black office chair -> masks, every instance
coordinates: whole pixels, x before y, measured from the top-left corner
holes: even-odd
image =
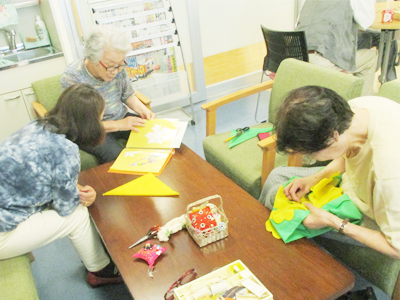
[[[261,29],[263,34],[267,50],[267,54],[264,59],[263,70],[261,81],[262,82],[264,78],[264,74],[273,79],[276,72],[281,62],[287,58],[294,58],[303,61],[308,62],[308,53],[306,39],[304,31],[273,31],[261,25]],[[255,118],[258,123],[257,117],[260,95],[259,93],[258,97]],[[266,73],[268,70],[270,73]]]

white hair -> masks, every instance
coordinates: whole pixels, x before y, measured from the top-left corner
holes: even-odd
[[[126,36],[118,27],[110,25],[99,25],[93,27],[88,33],[85,37],[84,57],[95,63],[99,62],[103,56],[105,50],[114,50],[121,51],[127,53],[132,50],[131,44],[129,42]]]

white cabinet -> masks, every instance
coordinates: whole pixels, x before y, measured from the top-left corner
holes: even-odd
[[[28,88],[21,90],[22,95],[29,115],[30,116],[30,120],[32,120],[36,119],[36,115],[33,108],[31,103],[34,101],[36,101],[36,98],[34,92],[32,88]]]
[[[4,140],[5,138],[25,125],[31,120],[23,96],[22,91],[18,91],[0,95],[0,125],[1,129],[0,134],[0,142]]]

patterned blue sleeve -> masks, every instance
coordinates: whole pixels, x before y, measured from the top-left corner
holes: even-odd
[[[61,216],[66,216],[72,213],[79,204],[80,202],[77,185],[80,166],[80,157],[76,153],[68,151],[60,151],[56,158],[57,163],[55,164],[53,172],[53,180],[51,190],[52,208]]]
[[[128,74],[126,70],[123,70],[121,73],[121,82],[122,90],[121,101],[125,103],[130,96],[135,94],[135,92],[130,81]]]

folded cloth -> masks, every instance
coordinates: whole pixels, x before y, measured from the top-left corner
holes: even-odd
[[[357,224],[361,222],[362,218],[361,214],[348,195],[343,193],[342,189],[338,186],[341,179],[340,175],[334,175],[330,178],[326,178],[322,180],[317,184],[311,188],[311,192],[307,196],[302,198],[300,203],[288,200],[283,192],[283,185],[278,191],[275,200],[274,207],[266,224],[266,229],[271,232],[275,238],[281,239],[286,243],[305,237],[310,238],[320,235],[333,229],[329,227],[318,229],[308,229],[302,223],[304,219],[308,216],[310,212],[303,203],[310,202],[315,206],[323,209],[336,215],[341,218],[349,218],[350,222]],[[290,179],[286,185],[292,181],[295,177]]]
[[[273,129],[273,127],[270,127],[266,128],[250,128],[249,130],[245,131],[240,135],[232,139],[229,144],[229,148],[231,148],[252,138],[257,136],[259,133],[263,133],[272,131]],[[236,130],[232,130],[231,132],[231,136],[235,136],[237,132]]]
[[[14,5],[9,2],[11,1],[7,0],[0,0],[0,28],[5,27],[11,25],[17,25],[19,22],[18,18],[18,14]]]

